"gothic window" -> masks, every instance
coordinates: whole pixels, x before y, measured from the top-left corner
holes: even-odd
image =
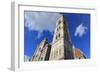
[[[61,29],[60,25],[59,28],[60,29]]]
[[[60,34],[59,32],[56,36],[56,40],[60,38]]]
[[[58,27],[57,30],[58,31],[59,31]]]
[[[58,24],[61,24],[61,20],[59,20]]]
[[[57,33],[61,28],[59,25],[57,28]]]
[[[60,37],[60,32],[58,35],[59,39]]]

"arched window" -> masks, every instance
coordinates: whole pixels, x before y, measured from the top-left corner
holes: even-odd
[[[60,34],[59,32],[56,36],[56,40],[60,38]]]
[[[57,28],[57,31],[55,32],[59,32],[61,28],[60,24]]]
[[[61,20],[60,21],[59,19],[58,24],[61,24]]]
[[[61,26],[59,26],[59,31],[61,28]]]
[[[60,32],[58,35],[59,39],[60,37]]]

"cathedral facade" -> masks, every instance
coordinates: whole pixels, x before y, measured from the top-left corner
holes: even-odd
[[[73,48],[72,46],[73,46],[70,36],[68,28],[68,22],[66,21],[65,20],[63,15],[59,17],[56,22],[56,26],[54,32],[53,41],[52,39],[52,44],[49,44],[47,39],[45,38],[38,46],[35,51],[35,52],[30,60],[31,61],[38,61],[53,60],[60,60],[75,59],[85,59],[86,57],[85,56],[81,51],[81,50]]]

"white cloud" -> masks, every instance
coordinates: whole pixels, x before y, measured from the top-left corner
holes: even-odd
[[[81,24],[77,27],[76,28],[74,36],[78,36],[81,37],[85,34],[86,34],[87,27],[83,26],[83,24]]]
[[[24,60],[25,62],[29,61],[30,57],[26,55],[24,55]]]
[[[38,37],[40,37],[43,31],[46,30],[50,31],[52,33],[54,30],[57,18],[61,15],[58,13],[44,12],[36,12],[26,11],[25,14],[25,24],[24,24],[26,28],[27,26],[30,31],[33,30],[38,31],[39,32]]]

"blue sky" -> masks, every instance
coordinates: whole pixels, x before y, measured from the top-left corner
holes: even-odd
[[[74,47],[79,49],[85,54],[86,58],[90,58],[90,14],[74,13],[62,13],[46,12],[39,12],[25,11],[24,14],[24,54],[27,59],[28,56],[28,58],[32,56],[33,55],[35,50],[37,46],[45,37],[47,38],[49,43],[52,43],[52,40],[54,32],[56,22],[57,18],[59,18],[62,14],[67,22],[68,20],[68,26],[70,34],[71,39],[73,44],[73,48]]]

